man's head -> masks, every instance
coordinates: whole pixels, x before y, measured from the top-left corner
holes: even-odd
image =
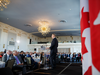
[[[31,55],[34,53],[30,52],[30,56]]]
[[[8,49],[6,53],[9,55],[11,54],[11,51],[9,50]]]
[[[23,50],[22,52],[21,50],[20,54],[24,54]]]
[[[26,52],[26,54],[29,54],[29,52]]]
[[[15,49],[13,52],[14,57],[15,56],[19,55],[18,54],[18,53]]]
[[[52,34],[51,38],[52,37],[53,40],[56,36],[55,35],[55,34]]]

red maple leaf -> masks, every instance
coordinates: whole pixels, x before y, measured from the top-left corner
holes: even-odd
[[[81,16],[82,14],[81,21],[81,36],[82,48],[82,55],[88,52],[85,45],[85,39],[87,38],[83,37],[82,38],[82,34],[84,30],[85,29],[89,27],[90,27],[89,22],[89,12],[83,12],[84,8],[84,6],[81,11]]]

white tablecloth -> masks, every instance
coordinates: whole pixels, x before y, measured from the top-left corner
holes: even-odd
[[[40,62],[40,57],[34,58],[36,57],[33,57],[34,61],[39,62]]]
[[[0,68],[4,68],[5,66],[5,62],[0,61]]]
[[[33,59],[37,62],[40,62],[40,59]]]

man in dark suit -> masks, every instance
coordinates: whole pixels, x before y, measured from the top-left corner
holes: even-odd
[[[24,63],[24,60],[25,56],[23,51],[21,51],[19,55],[21,58]]]
[[[22,71],[22,75],[26,74],[26,67],[25,67],[21,58],[18,54],[18,53],[15,49],[13,52],[13,56],[9,59],[14,59],[15,61],[14,65],[12,69],[13,70],[21,70]]]
[[[6,53],[6,49],[5,48],[4,53]]]
[[[11,58],[11,51],[9,50],[8,49],[4,55],[3,54],[2,61],[6,63],[9,59],[10,56]]]
[[[70,62],[70,53],[68,53],[67,56],[67,62]]]
[[[58,40],[56,38],[55,34],[51,34],[53,35],[51,36],[53,40],[52,41],[51,46],[48,48],[46,48],[51,50],[50,53],[50,63],[52,67],[53,70],[56,66],[56,55],[58,51],[57,49],[58,45]]]

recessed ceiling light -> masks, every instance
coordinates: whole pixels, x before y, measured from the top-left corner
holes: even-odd
[[[69,10],[71,10],[70,8]]]
[[[9,19],[8,17],[7,20]]]
[[[25,26],[32,27],[32,24],[25,24]]]
[[[64,23],[68,22],[65,20],[60,20],[60,22]]]
[[[59,12],[58,15],[60,15]]]

